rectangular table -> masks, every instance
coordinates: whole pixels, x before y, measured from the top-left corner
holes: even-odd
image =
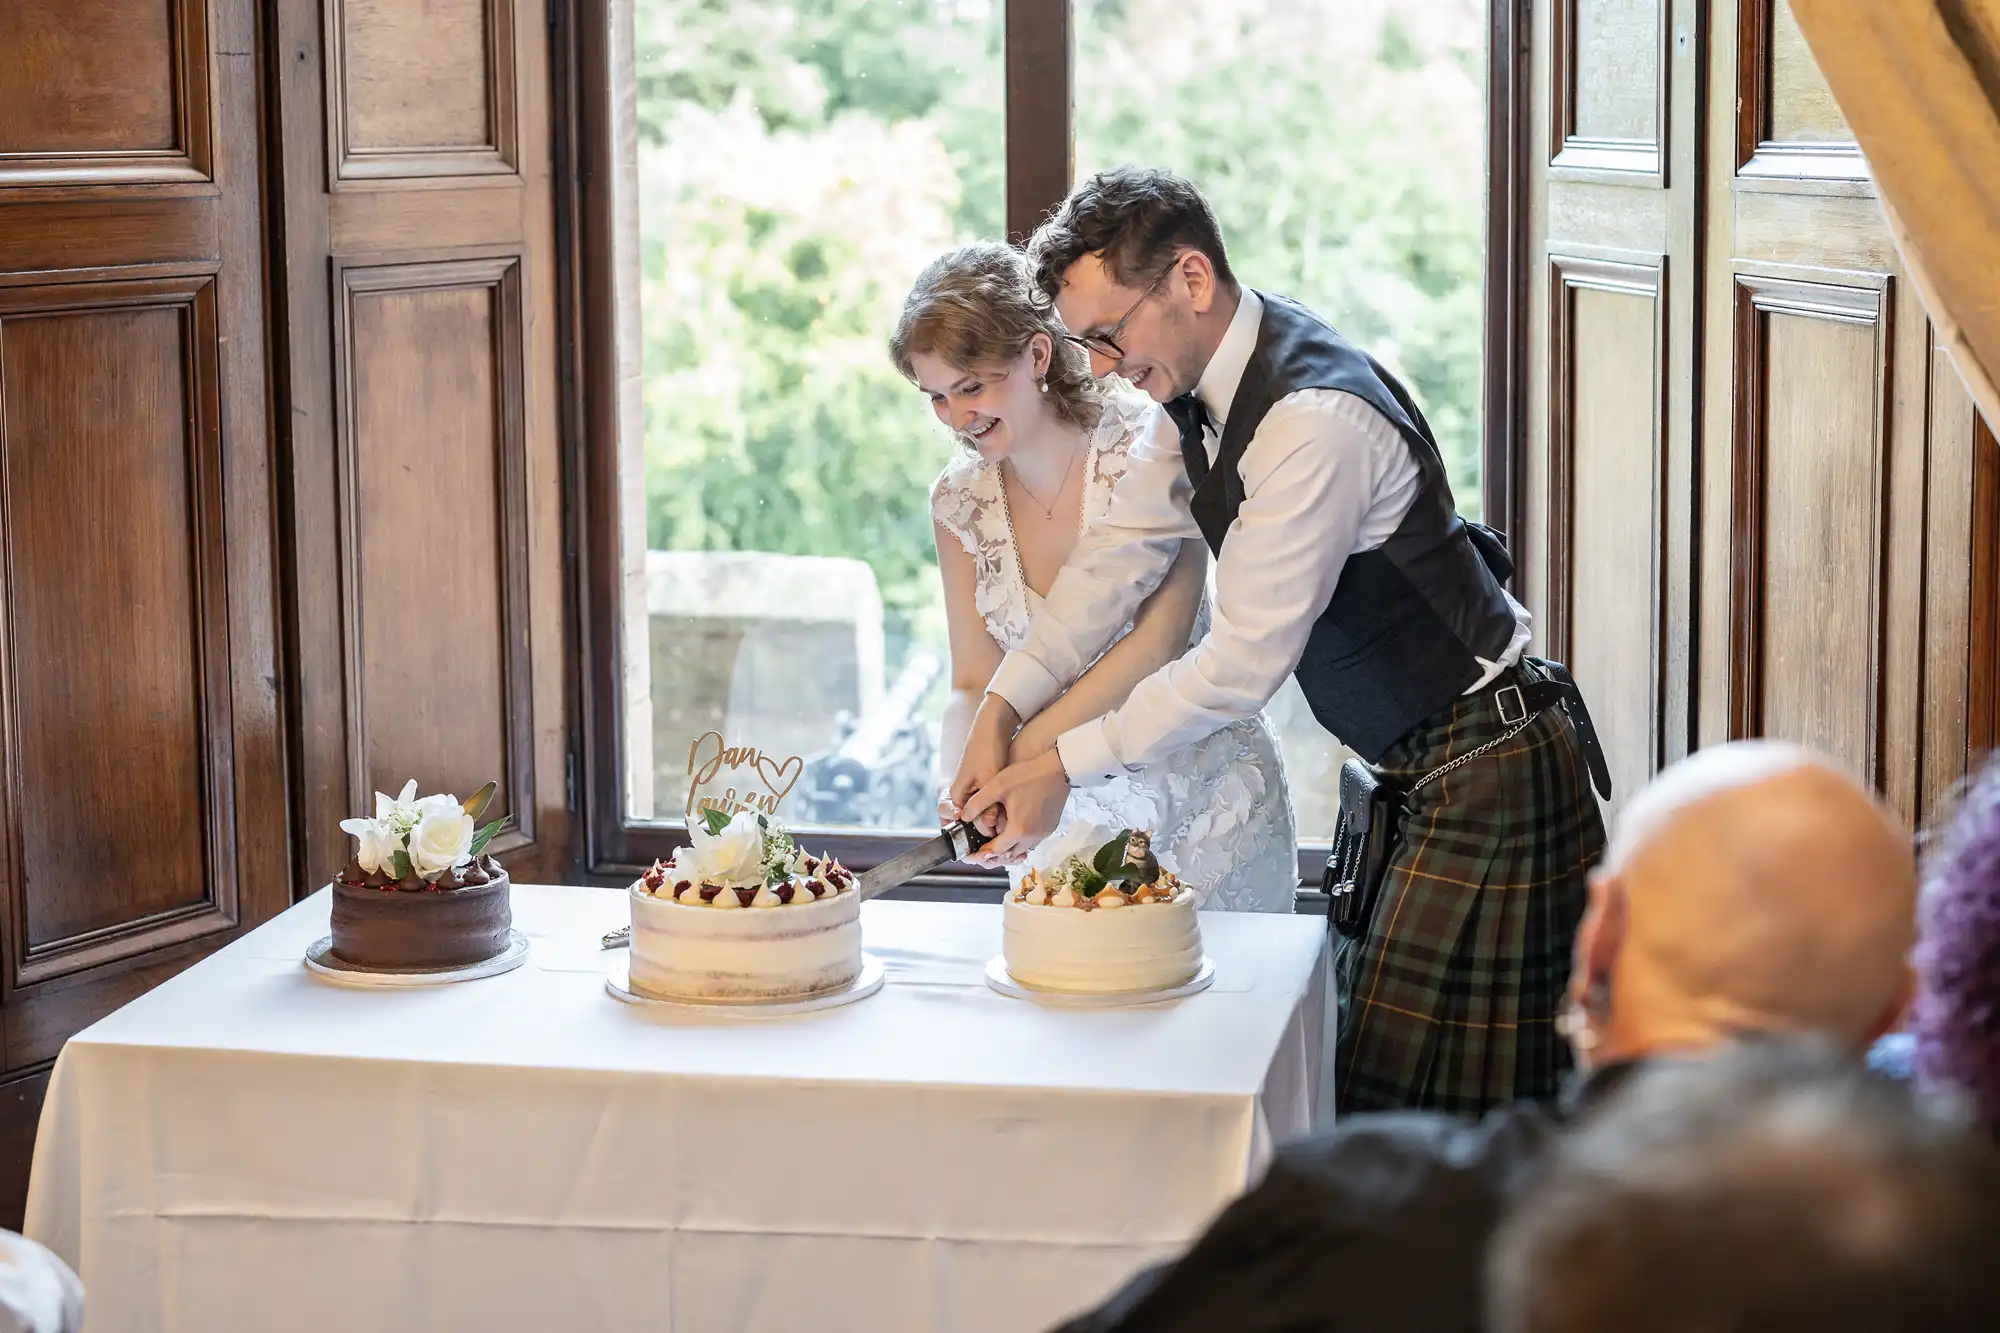
[[[1218,973],[1210,991],[1172,1004],[1116,1010],[1058,1010],[994,994],[981,976],[1001,937],[998,906],[880,901],[863,906],[864,945],[890,968],[883,991],[848,1007],[793,1018],[689,1017],[622,1004],[606,994],[598,935],[628,919],[622,892],[582,887],[516,886],[515,922],[534,942],[526,965],[500,977],[411,991],[343,989],[309,975],[300,957],[328,927],[325,890],[73,1038],[56,1064],[36,1144],[27,1229],[81,1271],[92,1327],[119,1330],[686,1330],[1036,1330],[1107,1292],[1134,1269],[1182,1246],[1261,1169],[1273,1140],[1306,1130],[1314,1117],[1325,1013],[1324,922],[1315,918],[1204,913],[1201,928]]]

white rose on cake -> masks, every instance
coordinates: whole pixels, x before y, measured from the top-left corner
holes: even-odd
[[[737,887],[762,885],[766,879],[765,834],[754,811],[744,810],[737,813],[719,832],[711,833],[699,821],[690,827],[690,846],[677,850],[673,862],[673,869],[698,883]]]
[[[408,853],[412,867],[424,879],[434,882],[446,871],[470,859],[472,844],[477,831],[475,819],[466,813],[454,797],[446,797],[441,804],[435,797],[425,799],[429,805],[409,834]]]
[[[463,807],[454,795],[438,793],[416,799],[413,808],[419,820],[433,813],[448,814],[463,813]]]

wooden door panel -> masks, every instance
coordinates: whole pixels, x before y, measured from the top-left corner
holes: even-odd
[[[1659,135],[1658,101],[1661,84],[1660,50],[1662,13],[1657,0],[1573,0],[1577,68],[1575,130],[1581,137],[1657,144]]]
[[[276,0],[275,21],[286,48],[323,57],[290,60],[280,70],[280,151],[285,175],[287,356],[295,408],[288,416],[292,561],[299,572],[295,598],[304,890],[320,885],[351,853],[338,821],[406,779],[464,795],[493,778],[517,829],[495,845],[518,878],[558,878],[567,862],[566,690],[561,551],[561,465],[555,414],[555,299],[546,27],[506,0]]]
[[[6,783],[17,918],[11,985],[20,985],[228,928],[236,919],[229,705],[212,280],[15,289],[0,299],[0,503],[4,505]]]
[[[1621,794],[1692,746],[1758,733],[1794,736],[1822,747],[1870,778],[1913,821],[1934,812],[2000,717],[1997,614],[1987,615],[2000,487],[1983,467],[1968,395],[1945,361],[1885,226],[1868,170],[1784,0],[1559,0],[1536,8],[1530,214],[1548,281],[1528,294],[1527,442],[1514,464],[1522,591],[1557,655],[1566,654],[1589,692]]]
[[[427,191],[343,190],[328,198],[327,230],[330,253],[340,259],[363,259],[445,252],[492,252],[500,249],[517,256],[528,241],[519,185],[504,178],[490,178],[449,192],[450,208],[439,208],[439,201]]]
[[[0,0],[0,960],[0,1062],[7,1071],[0,1162],[24,1162],[47,1066],[71,1035],[289,903],[293,863],[282,702],[286,667],[281,658],[264,284],[259,0]],[[0,1225],[19,1224],[21,1177],[0,1172]]]
[[[168,181],[207,178],[211,157],[205,5],[198,0],[9,0],[0,6],[0,185],[62,183],[87,180]]]
[[[1569,664],[1586,693],[1612,771],[1616,809],[1662,762],[1661,686],[1664,601],[1661,517],[1664,497],[1665,310],[1664,255],[1595,256],[1552,255],[1550,427],[1550,561],[1553,574],[1547,595],[1549,644],[1555,656]]]
[[[0,270],[0,286],[41,285],[53,280],[114,276],[134,266],[213,274],[220,266],[228,211],[219,195],[138,198],[107,210],[100,201],[62,197],[44,202],[17,202],[25,193],[0,189],[0,253],[8,267]]]
[[[1547,47],[1534,64],[1542,87],[1535,113],[1548,129],[1549,154],[1535,181],[1547,282],[1532,296],[1528,449],[1515,468],[1524,497],[1516,546],[1525,558],[1521,594],[1536,616],[1540,647],[1572,666],[1585,692],[1614,776],[1610,815],[1664,763],[1687,749],[1693,565],[1692,436],[1694,285],[1666,275],[1693,269],[1695,247],[1683,228],[1694,198],[1691,143],[1681,111],[1695,84],[1692,40],[1699,9],[1687,0],[1556,0],[1533,38]]]
[[[337,184],[341,181],[513,173],[515,169],[515,46],[511,0],[329,0],[327,11],[330,150]]]
[[[1768,119],[1770,140],[1779,143],[1853,144],[1853,138],[1785,0],[1775,0],[1767,6],[1771,33],[1769,53],[1771,88]]]
[[[1667,120],[1668,62],[1665,44],[1671,6],[1659,0],[1558,0],[1553,7],[1552,165],[1562,172],[1627,172],[1658,177],[1662,168],[1662,137]]]
[[[1784,0],[1741,0],[1718,11],[1713,29],[1705,298],[1711,313],[1704,342],[1705,447],[1700,735],[1706,740],[1761,733],[1800,739],[1830,753],[1875,784],[1905,817],[1919,822],[1936,809],[1968,755],[1968,553],[1972,548],[1973,421],[1962,383],[1941,364],[1924,309],[1903,275],[1863,161]]]
[[[351,423],[341,431],[346,583],[356,591],[349,626],[353,699],[350,753],[359,760],[352,803],[416,777],[423,788],[468,794],[490,778],[501,782],[491,813],[515,815],[518,827],[493,845],[499,853],[532,842],[535,826],[526,597],[528,548],[523,495],[526,464],[522,409],[523,350],[518,259],[500,258],[339,270],[344,309],[336,350],[344,414]]]
[[[1803,179],[1867,181],[1867,167],[1802,37],[1786,0],[1738,0],[1734,37],[1736,76],[1725,85],[1735,87],[1735,150],[1738,175],[1751,179],[1768,178],[1784,181]]]
[[[1736,333],[1738,409],[1733,450],[1734,495],[1732,735],[1773,735],[1805,742],[1844,762],[1871,784],[1881,782],[1880,734],[1886,474],[1889,279],[1885,276],[1768,271],[1739,273]]]

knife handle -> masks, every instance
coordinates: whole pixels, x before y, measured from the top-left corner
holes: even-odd
[[[944,830],[951,838],[957,859],[961,860],[978,851],[993,840],[975,825],[964,821],[956,821]]]

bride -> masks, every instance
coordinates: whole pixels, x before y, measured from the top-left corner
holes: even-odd
[[[931,504],[949,633],[952,693],[943,718],[942,773],[956,772],[973,716],[1003,654],[1023,644],[1031,621],[1087,524],[1103,520],[1136,440],[1179,453],[1178,432],[1159,406],[1117,381],[1101,386],[1051,310],[1037,299],[1023,257],[1007,245],[987,241],[952,251],[928,265],[907,297],[889,348],[899,370],[922,389],[960,447],[933,487]],[[1052,842],[1085,825],[1151,830],[1159,860],[1191,886],[1206,909],[1290,911],[1298,876],[1293,813],[1275,737],[1261,715],[1233,724],[1151,767],[1070,795]],[[1063,694],[1015,734],[1010,763],[1054,749],[1060,733],[1119,707],[1135,684],[1187,650],[1207,629],[1207,551],[1200,539],[1189,539],[1172,569],[1115,643]],[[940,817],[957,815],[944,796]]]

